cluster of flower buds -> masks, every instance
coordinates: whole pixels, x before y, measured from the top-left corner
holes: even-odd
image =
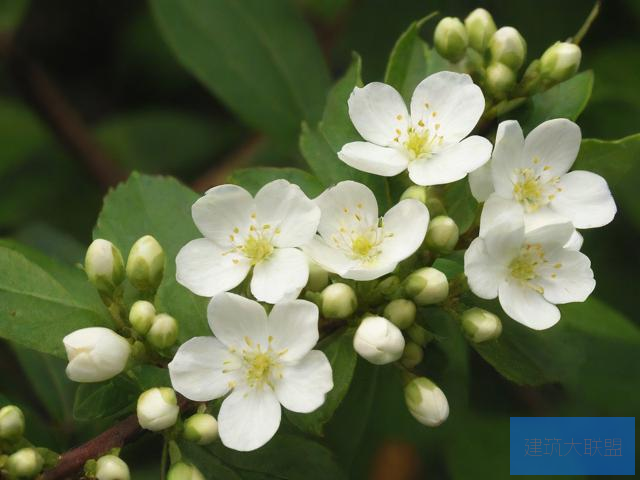
[[[129,322],[136,333],[145,338],[148,343],[156,349],[161,350],[171,347],[176,342],[178,335],[178,323],[173,317],[165,313],[156,313],[156,309],[151,302],[144,300],[139,300],[132,305],[129,314]]]

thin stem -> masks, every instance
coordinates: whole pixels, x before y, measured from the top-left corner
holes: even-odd
[[[169,442],[167,438],[165,436],[164,440],[162,452],[161,456],[160,475],[160,480],[166,480],[167,465],[168,453],[168,446]]]
[[[578,31],[570,41],[578,46],[582,40],[586,35],[599,14],[601,5],[601,1],[597,0],[585,21]]]

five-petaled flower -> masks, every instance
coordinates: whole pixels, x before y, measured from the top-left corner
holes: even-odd
[[[275,304],[269,315],[259,303],[231,293],[221,293],[213,298],[208,309],[209,324],[215,337],[195,337],[182,345],[169,365],[170,376],[174,389],[193,401],[208,401],[229,394],[223,401],[218,418],[220,438],[227,447],[243,451],[253,450],[265,444],[277,431],[281,417],[281,405],[294,412],[311,412],[323,404],[326,395],[333,387],[331,366],[325,354],[318,350],[312,350],[318,340],[318,310],[314,303],[303,300],[295,300]]]

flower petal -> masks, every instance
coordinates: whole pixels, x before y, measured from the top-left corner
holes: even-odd
[[[274,435],[278,429],[281,418],[281,407],[275,394],[270,387],[266,386],[261,389],[235,389],[222,403],[218,417],[219,434],[222,442],[226,447],[240,451],[249,451],[257,449],[267,443]]]
[[[533,289],[524,285],[517,281],[504,281],[499,288],[499,301],[505,313],[518,322],[530,328],[537,330],[543,330],[551,327],[559,321],[560,317],[560,312],[558,308],[544,299],[542,295]]]
[[[524,212],[520,204],[511,199],[506,199],[494,193],[487,200],[484,204],[481,215],[479,236],[485,236],[487,232],[497,225],[504,223],[521,223],[525,221]]]
[[[257,302],[232,293],[221,293],[212,298],[207,311],[209,326],[216,337],[227,347],[240,350],[246,344],[250,343],[268,345],[267,320],[267,315],[263,307]]]
[[[358,170],[382,176],[394,176],[402,172],[407,168],[408,162],[407,156],[401,151],[392,147],[383,147],[372,143],[359,141],[345,144],[337,154],[340,159],[348,165]]]
[[[517,178],[517,171],[525,166],[523,153],[524,145],[524,138],[522,130],[518,122],[514,120],[500,122],[497,131],[495,145],[492,155],[491,163],[491,169],[492,181],[495,191],[501,196],[505,198],[512,198],[513,194],[514,184]]]
[[[379,260],[385,263],[402,261],[414,253],[420,246],[424,240],[429,222],[429,212],[424,204],[414,199],[407,199],[400,202],[389,210],[384,216],[382,222],[385,237],[381,244],[382,252]]]
[[[319,313],[318,308],[315,304],[305,300],[292,300],[275,304],[268,317],[268,334],[273,339],[271,344],[273,349],[278,352],[285,351],[279,356],[284,362],[297,361],[307,354],[315,346],[319,339],[318,322]]]
[[[229,385],[235,378],[235,371],[228,372],[228,362],[234,363],[239,362],[220,341],[213,337],[194,337],[181,345],[168,367],[173,388],[178,392],[193,401],[207,401],[224,396],[230,389]]]
[[[479,202],[484,202],[492,194],[494,190],[491,169],[491,160],[479,168],[469,173],[468,179],[471,192],[475,199]]]
[[[473,293],[479,297],[485,299],[492,299],[498,297],[498,288],[501,282],[506,278],[507,272],[506,265],[495,261],[488,253],[484,239],[477,238],[472,241],[464,255],[464,270],[467,277],[469,286]]]
[[[285,366],[282,372],[283,379],[275,385],[275,392],[280,403],[289,410],[294,412],[307,413],[314,411],[324,403],[326,394],[333,389],[332,368],[325,354],[318,350],[312,350],[297,363]]]
[[[257,217],[257,228],[261,228],[263,232],[270,233],[273,237],[272,243],[278,247],[297,247],[305,244],[315,235],[320,218],[321,212],[314,202],[307,197],[298,185],[292,184],[285,180],[281,179],[270,182],[262,187],[257,193],[255,197]]]
[[[355,87],[348,100],[349,114],[352,122],[356,129],[365,140],[381,146],[390,146],[399,135],[397,131],[406,132],[408,124],[408,113],[404,101],[398,92],[392,87],[383,83],[373,82],[361,88]]]
[[[477,169],[490,159],[492,146],[487,139],[477,136],[471,136],[458,143],[452,144],[436,152],[429,158],[416,160],[410,163],[408,169],[411,180],[416,184],[426,186],[450,183],[464,178],[468,173]]]
[[[547,257],[548,262],[537,273],[542,277],[537,280],[544,290],[543,295],[546,300],[555,304],[562,304],[572,302],[584,302],[595,288],[596,283],[589,258],[585,255],[577,251],[562,249]]]
[[[251,283],[251,291],[257,300],[274,304],[281,301],[295,299],[300,293],[308,281],[309,270],[307,258],[303,252],[295,248],[276,248],[271,255],[255,266]]]
[[[550,203],[552,209],[571,220],[576,228],[592,228],[604,226],[612,221],[617,210],[616,205],[604,178],[591,172],[583,171],[572,171],[562,176],[560,182],[561,190]]]
[[[242,282],[250,270],[250,265],[245,257],[236,253],[228,253],[211,240],[204,238],[191,241],[181,248],[176,258],[176,281],[198,295],[207,297],[211,297],[217,294],[234,288]]]
[[[510,216],[505,216],[502,222],[494,224],[491,228],[486,231],[483,236],[487,251],[494,261],[502,265],[506,265],[517,256],[519,255],[524,242],[525,235],[524,222],[522,217]]]
[[[564,248],[570,250],[579,251],[582,246],[584,241],[584,237],[575,229],[568,242],[564,246]]]
[[[581,142],[581,133],[579,128],[574,122],[561,118],[544,122],[531,131],[525,139],[523,157],[524,166],[529,166],[542,176],[541,179],[564,175],[572,166],[576,158]]]
[[[354,261],[345,255],[342,251],[327,244],[321,237],[317,235],[303,248],[304,252],[324,269],[330,272],[335,273],[341,276],[356,265]]]
[[[318,230],[324,239],[329,241],[332,235],[339,232],[342,227],[348,230],[359,229],[363,226],[373,225],[378,222],[378,207],[376,198],[372,191],[363,184],[352,181],[344,181],[328,189],[315,199],[316,204],[320,207],[322,214]]]
[[[570,240],[575,230],[570,222],[566,221],[561,223],[553,223],[540,226],[526,231],[524,239],[525,243],[532,244],[540,244],[546,255],[550,253],[563,248]]]
[[[346,279],[350,279],[360,281],[366,281],[373,280],[394,271],[398,262],[393,262],[389,263],[384,261],[378,261],[373,263],[370,262],[366,263],[361,263],[356,265],[340,276]]]

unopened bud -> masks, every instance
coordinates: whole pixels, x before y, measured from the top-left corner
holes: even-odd
[[[469,46],[478,52],[483,53],[486,49],[490,39],[496,31],[496,25],[490,13],[486,10],[482,8],[476,8],[466,17],[464,22],[468,37]]]
[[[86,252],[85,261],[85,271],[89,280],[95,287],[100,292],[108,295],[112,294],[116,287],[120,285],[124,279],[124,264],[122,256],[117,247],[107,240],[101,239],[96,239],[91,244]]]
[[[127,277],[133,286],[142,291],[155,291],[161,282],[164,270],[165,255],[161,246],[154,237],[147,235],[137,240],[132,247],[127,260],[126,271]]]
[[[306,287],[307,290],[313,292],[319,292],[323,290],[328,285],[329,281],[329,276],[327,271],[325,270],[315,262],[310,260],[309,263],[309,275]]]
[[[63,342],[69,362],[66,371],[67,376],[73,381],[85,383],[99,382],[109,379],[122,372],[126,366],[131,352],[130,344],[125,339],[108,328],[100,327],[89,327],[72,332],[63,338]]]
[[[201,445],[206,445],[211,443],[218,438],[218,422],[212,415],[203,413],[196,413],[185,421],[183,434],[186,439]]]
[[[397,299],[390,302],[384,309],[384,316],[400,329],[406,329],[414,323],[416,315],[416,306],[414,302],[406,299]]]
[[[150,329],[154,319],[156,312],[154,305],[150,302],[142,300],[140,301],[136,301],[132,306],[129,313],[129,321],[135,331],[144,336]]]
[[[335,283],[328,286],[322,291],[321,298],[321,312],[323,317],[331,319],[344,319],[350,316],[356,311],[358,304],[357,297],[354,291],[349,285],[342,283]]]
[[[356,352],[365,359],[374,364],[378,365],[387,364],[397,360],[401,357],[405,344],[404,338],[401,331],[395,325],[385,318],[377,316],[371,316],[363,319],[356,331],[353,341],[353,345]]]
[[[404,389],[405,399],[406,404],[410,412],[414,418],[424,425],[434,427],[440,425],[447,419],[449,412],[449,406],[446,397],[440,388],[427,378],[423,377],[419,377],[412,380]]]
[[[501,63],[507,66],[516,73],[525,61],[527,48],[525,40],[515,28],[507,26],[497,30],[491,38],[489,45],[492,61]]]
[[[130,472],[126,463],[118,457],[114,455],[105,455],[97,460],[95,479],[100,480],[130,480]]]
[[[44,462],[40,454],[33,448],[22,448],[8,457],[6,467],[11,476],[21,478],[31,478],[36,476],[42,470]]]
[[[438,53],[444,58],[454,63],[460,61],[465,55],[468,43],[467,33],[460,19],[453,17],[444,17],[437,25],[434,32],[434,44]]]
[[[160,431],[168,428],[174,425],[178,419],[179,410],[175,393],[173,389],[166,387],[148,389],[139,396],[137,404],[137,415],[140,426],[145,429],[153,431]]]
[[[421,346],[413,342],[407,342],[406,344],[401,358],[401,362],[406,368],[411,369],[418,365],[423,359],[424,354],[423,349]]]
[[[498,62],[494,62],[486,68],[486,85],[488,90],[495,99],[505,99],[514,87],[516,83],[516,74],[507,66]]]
[[[405,282],[405,292],[411,297],[417,305],[429,305],[439,303],[443,301],[448,297],[449,289],[449,285],[446,277],[443,273],[436,269],[431,267],[425,267],[414,272],[408,276]]]
[[[147,341],[154,347],[158,349],[163,349],[172,346],[176,341],[178,337],[178,325],[176,320],[172,316],[163,313],[155,316],[151,326],[146,335]]]
[[[0,439],[7,440],[14,440],[19,438],[23,435],[25,427],[25,421],[23,413],[17,406],[12,405],[8,405],[0,409]]]
[[[467,310],[462,315],[462,326],[467,337],[474,342],[478,343],[494,339],[500,336],[502,329],[502,325],[499,317],[492,313],[480,308],[475,307]]]
[[[459,230],[454,220],[447,216],[441,216],[437,216],[430,221],[426,236],[426,244],[429,249],[442,253],[451,252],[455,247],[459,238]]]
[[[205,478],[199,470],[195,466],[187,464],[183,462],[178,462],[173,465],[169,470],[167,476],[167,480],[205,480]]]
[[[423,327],[415,323],[409,327],[406,332],[409,338],[415,343],[422,347],[424,347],[433,339],[433,335]]]
[[[412,185],[406,189],[403,193],[400,198],[401,201],[407,199],[414,199],[419,201],[424,204],[426,203],[427,199],[427,187],[423,186],[416,185]]]
[[[546,79],[550,80],[554,83],[559,83],[572,77],[577,71],[580,65],[581,59],[581,50],[579,46],[575,44],[566,42],[557,42],[546,50],[540,59],[541,65],[540,64],[541,73]]]

